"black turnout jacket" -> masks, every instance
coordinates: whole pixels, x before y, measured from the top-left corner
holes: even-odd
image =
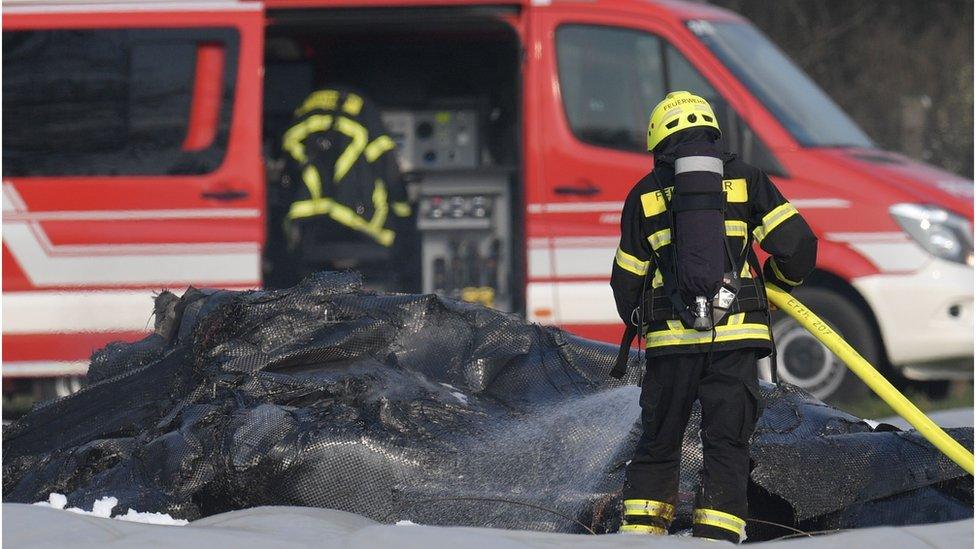
[[[620,241],[612,267],[611,285],[619,314],[624,323],[637,325],[643,320],[648,356],[752,348],[762,351],[760,356],[767,356],[772,349],[768,310],[754,310],[727,315],[711,333],[698,331],[676,319],[651,320],[647,310],[637,311],[643,289],[648,293],[662,287],[664,273],[672,272],[671,233],[668,205],[674,182],[674,158],[666,154],[657,154],[653,171],[638,181],[627,197],[622,212]],[[817,239],[796,208],[787,201],[764,172],[727,153],[724,157],[723,185],[726,197],[725,232],[731,251],[738,255],[755,242],[770,255],[762,267],[764,279],[789,292],[810,274],[816,263]],[[757,276],[748,261],[738,267],[743,280]]]

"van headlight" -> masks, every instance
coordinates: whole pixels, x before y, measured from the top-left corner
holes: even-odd
[[[917,204],[901,203],[892,206],[889,211],[892,216],[908,235],[927,251],[937,257],[955,262],[973,266],[973,229],[971,223],[965,218],[938,207]]]

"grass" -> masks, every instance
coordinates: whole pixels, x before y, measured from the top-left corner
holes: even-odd
[[[957,408],[972,408],[974,404],[974,388],[971,382],[953,383],[949,391],[949,394],[942,398],[934,399],[919,391],[910,389],[904,392],[905,396],[922,411],[926,413],[939,410]],[[856,401],[835,403],[834,406],[860,418],[877,419],[897,415],[894,411],[878,397],[872,394]]]
[[[30,394],[16,394],[11,396],[4,395],[2,399],[2,417],[3,421],[11,421],[17,419],[29,410],[34,403],[34,397]]]

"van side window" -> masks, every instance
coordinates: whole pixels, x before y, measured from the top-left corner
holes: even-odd
[[[237,69],[238,35],[235,29],[195,29],[99,29],[4,31],[3,36],[3,176],[176,175],[203,174],[219,168],[227,147]]]
[[[689,90],[705,98],[713,107],[723,134],[720,142],[728,150],[737,154],[745,161],[773,175],[785,175],[785,171],[772,153],[745,122],[714,89],[690,63],[685,57],[668,43],[666,47],[666,65],[668,73],[669,90]]]
[[[581,141],[610,148],[639,151],[646,150],[646,123],[652,107],[665,93],[661,40],[652,35],[636,31],[607,27],[580,25],[565,25],[557,29],[556,38],[559,79],[566,114],[573,132]]]
[[[739,154],[743,159],[772,174],[783,175],[783,170],[770,151],[727,103],[679,51],[652,34],[624,28],[584,25],[562,25],[556,31],[557,56],[560,86],[566,115],[574,135],[584,143],[616,149],[646,153],[646,127],[650,112],[667,91],[687,90],[706,98],[713,106],[723,132],[723,141],[728,150]]]

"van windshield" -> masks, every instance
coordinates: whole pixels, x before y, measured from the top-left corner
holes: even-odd
[[[689,28],[725,65],[804,147],[874,147],[873,143],[855,123],[804,73],[782,52],[751,24],[739,22],[717,22],[695,20],[686,22]]]

